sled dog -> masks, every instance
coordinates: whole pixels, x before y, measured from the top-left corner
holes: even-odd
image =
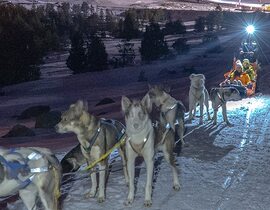
[[[208,118],[209,121],[211,118],[209,112],[209,94],[206,88],[205,87],[205,76],[202,74],[191,74],[189,77],[191,82],[189,92],[189,121],[190,121],[195,117],[196,111],[196,107],[198,103],[200,107],[200,119],[199,123],[202,124],[203,124],[203,114],[204,104],[206,107]]]
[[[126,129],[127,139],[126,145],[127,163],[127,167],[129,178],[129,190],[127,199],[125,203],[127,205],[133,203],[134,199],[134,187],[135,165],[135,158],[138,156],[142,156],[146,164],[147,177],[145,189],[145,198],[144,205],[148,207],[152,205],[152,200],[151,196],[152,192],[152,183],[154,163],[154,154],[156,149],[163,151],[165,159],[171,166],[173,175],[173,190],[179,190],[180,186],[178,178],[178,172],[176,167],[175,162],[173,151],[175,141],[174,138],[174,132],[171,128],[164,137],[164,133],[166,128],[158,124],[156,128],[153,127],[151,119],[149,118],[149,114],[152,108],[152,104],[150,100],[148,93],[141,101],[131,101],[128,97],[123,96],[121,102],[122,110],[125,116]]]
[[[86,163],[86,160],[83,155],[81,151],[81,148],[80,143],[79,143],[66,154],[63,158],[60,163],[61,163],[63,175],[65,173],[74,172],[78,170],[82,165]]]
[[[225,87],[223,88],[212,88],[210,92],[210,99],[212,102],[212,107],[214,111],[213,120],[213,124],[216,125],[217,123],[217,112],[220,106],[221,108],[222,106],[222,111],[223,119],[226,123],[229,126],[233,125],[229,122],[227,115],[227,110],[226,103],[227,101],[240,100],[241,98],[239,91],[236,88],[232,87]]]
[[[88,107],[87,102],[79,100],[75,104],[71,104],[68,110],[63,113],[61,117],[61,121],[56,125],[56,131],[60,133],[74,132],[77,136],[80,146],[81,151],[88,164],[98,159],[117,143],[121,134],[115,125],[102,120],[92,115],[88,111]],[[86,197],[95,197],[98,188],[98,202],[105,202],[105,187],[106,171],[108,171],[108,157],[106,159],[98,163],[99,173],[99,187],[97,184],[97,180],[96,173],[91,173],[91,177],[92,185],[89,193],[87,193]],[[119,151],[122,158],[124,170],[124,174],[127,182],[126,162],[124,153],[124,149],[120,149]],[[69,161],[76,161],[72,163],[77,167],[79,163],[84,161],[75,159],[77,157],[69,159]],[[80,153],[76,155],[80,157]]]
[[[59,161],[49,149],[34,147],[22,147],[14,149],[7,149],[0,146],[0,197],[12,195],[18,192],[20,197],[28,210],[35,210],[40,209],[36,198],[39,198],[45,210],[59,210],[58,199],[60,196],[61,172],[61,167]]]
[[[158,85],[154,85],[154,86],[149,85],[149,89],[148,94],[152,103],[153,103],[158,107],[160,108],[160,121],[164,127],[168,126],[172,128],[174,132],[176,132],[182,144],[184,146],[184,142],[183,138],[185,129],[184,121],[185,107],[181,101],[177,100],[171,96],[168,92],[170,91],[165,89],[163,86]]]

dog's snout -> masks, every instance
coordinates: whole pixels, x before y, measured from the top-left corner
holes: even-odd
[[[59,129],[59,125],[57,125],[59,124],[55,125],[55,130],[58,131]]]
[[[135,129],[138,129],[139,125],[138,123],[134,123],[134,125],[133,125]]]

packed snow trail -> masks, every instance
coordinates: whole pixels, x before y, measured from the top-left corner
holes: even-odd
[[[175,192],[172,188],[172,180],[171,169],[159,153],[155,159],[162,161],[157,164],[153,194],[153,206],[149,210],[228,210],[236,209],[242,210],[265,210],[269,209],[270,202],[269,198],[270,192],[270,169],[269,165],[270,155],[270,112],[270,98],[265,96],[245,99],[235,102],[228,102],[228,114],[229,120],[235,125],[229,128],[222,120],[221,111],[218,112],[218,125],[213,126],[211,122],[207,121],[201,126],[186,136],[185,140],[189,146],[183,148],[181,156],[177,158],[178,166],[180,170],[180,175],[181,188],[180,192]],[[112,172],[109,177],[106,192],[106,202],[99,204],[96,199],[85,199],[84,194],[89,190],[91,183],[87,175],[83,173],[77,173],[75,181],[68,195],[63,203],[63,210],[86,209],[99,210],[103,209],[118,210],[130,209],[135,210],[147,209],[143,206],[144,198],[144,189],[146,177],[146,170],[143,162],[137,166],[139,170],[137,181],[135,199],[133,205],[127,207],[123,204],[127,196],[128,189],[125,185],[124,177],[121,168],[121,162],[117,159],[112,166]],[[20,199],[14,203],[9,205],[9,209],[13,210],[17,209],[26,210]],[[194,129],[198,127],[199,119],[197,119],[187,126]]]

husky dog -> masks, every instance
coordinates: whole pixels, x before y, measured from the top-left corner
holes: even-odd
[[[80,146],[81,151],[88,164],[98,159],[117,143],[120,134],[118,129],[112,124],[107,123],[103,121],[88,113],[88,107],[87,102],[79,100],[74,104],[70,105],[69,109],[63,113],[61,117],[61,121],[56,125],[56,131],[60,133],[74,132],[77,136]],[[106,172],[108,169],[108,157],[106,159],[98,163],[99,169],[100,170],[99,175],[98,198],[98,202],[105,202],[105,186]],[[92,185],[90,192],[85,197],[93,197],[96,195],[97,187],[97,180],[96,173],[91,173],[91,177]],[[124,157],[124,152],[120,147],[120,154],[122,158],[124,169],[124,174],[126,179],[126,183],[128,182],[127,177],[125,155]],[[81,160],[76,160],[76,156],[73,160],[77,162],[75,163],[76,168]]]
[[[184,122],[185,107],[181,101],[177,100],[171,96],[170,97],[169,90],[168,90],[161,86],[157,85],[151,86],[149,84],[149,89],[148,94],[152,103],[153,103],[158,107],[160,108],[160,121],[163,125],[163,126],[172,128],[174,132],[176,132],[182,144],[184,146],[184,142],[183,138],[185,129]]]
[[[61,167],[59,161],[49,149],[34,147],[24,147],[13,149],[6,149],[0,146],[0,197],[12,195],[18,192],[20,197],[28,210],[38,210],[37,197],[39,197],[41,202],[46,210],[58,210],[58,199],[60,195],[61,173]]]
[[[73,148],[65,155],[61,161],[62,170],[63,174],[65,173],[74,172],[78,170],[82,165],[86,163],[86,160],[83,155],[81,150],[81,146],[82,145],[78,144]]]
[[[134,197],[134,190],[135,158],[139,155],[143,157],[146,164],[147,172],[147,178],[145,190],[145,198],[144,205],[148,207],[152,205],[152,201],[151,197],[152,191],[152,185],[154,162],[154,157],[155,149],[159,149],[163,151],[166,161],[171,165],[173,174],[173,187],[175,190],[179,190],[180,186],[178,178],[178,174],[173,154],[174,142],[174,133],[172,129],[168,132],[166,136],[164,137],[165,128],[162,126],[158,126],[155,130],[152,124],[149,114],[152,108],[152,104],[150,100],[148,93],[141,101],[132,101],[123,95],[121,103],[122,109],[125,115],[126,128],[127,140],[126,145],[127,163],[127,167],[129,178],[129,191],[127,201],[124,203],[127,205],[133,203]]]
[[[222,106],[222,113],[224,121],[226,122],[228,126],[229,126],[233,125],[228,121],[227,114],[226,101],[240,100],[241,98],[239,91],[236,88],[232,87],[225,87],[223,88],[212,88],[210,92],[210,98],[212,102],[212,107],[214,111],[213,120],[213,124],[216,125],[217,123],[217,112],[220,106],[221,108]]]
[[[189,91],[189,121],[191,121],[194,117],[196,113],[196,107],[199,102],[200,108],[200,124],[203,124],[203,114],[204,104],[206,107],[208,118],[209,121],[211,118],[209,112],[209,94],[206,88],[205,87],[205,76],[202,74],[191,74],[189,77],[191,81],[191,83]]]

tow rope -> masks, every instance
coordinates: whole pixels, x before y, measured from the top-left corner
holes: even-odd
[[[119,137],[119,142],[117,143],[104,154],[98,159],[89,164],[84,170],[86,170],[86,171],[91,169],[97,164],[108,157],[113,151],[114,150],[119,147],[125,144],[126,139],[127,137],[125,133],[123,131],[122,134],[120,138]]]

